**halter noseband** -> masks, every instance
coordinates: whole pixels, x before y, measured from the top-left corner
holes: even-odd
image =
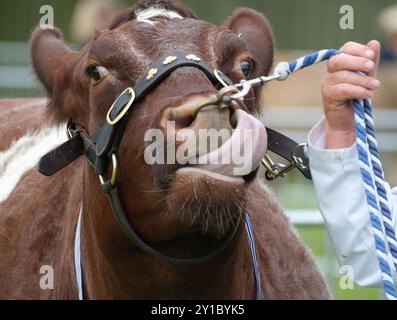
[[[218,91],[221,87],[232,85],[232,81],[219,70],[213,70],[200,58],[190,53],[178,51],[162,57],[152,64],[145,76],[138,81],[134,88],[127,88],[115,101],[107,113],[105,125],[91,136],[79,124],[69,123],[67,128],[69,140],[46,155],[42,157],[39,163],[39,172],[47,176],[51,176],[84,155],[99,177],[102,186],[117,220],[121,228],[130,241],[147,253],[159,258],[175,263],[199,263],[208,261],[222,253],[231,241],[239,228],[242,212],[240,214],[237,223],[231,228],[218,247],[208,255],[195,258],[181,258],[168,256],[154,249],[139,236],[128,221],[119,196],[117,185],[117,153],[132,106],[140,101],[148,94],[161,82],[175,70],[184,67],[194,67],[202,71]],[[306,159],[301,148],[296,142],[273,130],[267,128],[269,137],[269,150],[274,152],[293,163],[294,159],[294,153],[299,152],[301,159]],[[301,166],[300,170],[306,177],[310,178],[310,170]],[[110,163],[112,166],[112,173],[110,178],[106,177]],[[270,164],[269,168],[273,170],[274,166]]]

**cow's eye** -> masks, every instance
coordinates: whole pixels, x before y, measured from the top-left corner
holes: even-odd
[[[87,75],[91,78],[93,83],[97,83],[99,82],[109,74],[109,71],[104,67],[102,66],[92,65],[87,68]]]
[[[248,61],[243,61],[240,63],[240,67],[244,76],[247,78],[251,75],[253,67],[252,68],[252,63],[251,63]]]

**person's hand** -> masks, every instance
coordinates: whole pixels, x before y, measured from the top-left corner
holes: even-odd
[[[322,83],[322,92],[326,122],[326,148],[333,149],[346,148],[352,146],[356,138],[355,131],[353,99],[363,99],[372,98],[375,90],[379,88],[380,83],[376,78],[380,55],[380,43],[374,40],[365,45],[353,42],[346,43],[340,50],[344,53],[331,58],[328,63],[328,68]],[[366,73],[366,75],[358,74],[357,70]]]

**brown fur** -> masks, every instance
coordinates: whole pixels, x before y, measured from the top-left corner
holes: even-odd
[[[218,257],[209,262],[196,265],[176,265],[150,256],[133,246],[125,237],[117,223],[93,171],[83,158],[50,178],[40,176],[35,169],[27,172],[9,198],[0,207],[0,298],[45,299],[77,299],[74,265],[73,244],[80,203],[83,202],[82,237],[82,257],[85,297],[93,299],[141,299],[148,298],[221,299],[254,299],[255,293],[252,261],[243,223],[229,248]],[[157,173],[145,163],[142,155],[144,133],[148,128],[158,127],[170,108],[177,107],[193,97],[206,97],[216,91],[208,80],[201,72],[191,68],[182,68],[173,73],[142,101],[134,106],[119,151],[120,172],[119,187],[122,201],[131,223],[141,236],[160,250],[196,255],[208,251],[218,242],[217,237],[224,234],[240,209],[248,209],[252,217],[261,268],[262,290],[266,299],[325,299],[329,297],[326,285],[312,257],[293,230],[273,195],[255,179],[242,185],[221,182],[201,174],[180,174],[176,171],[169,175],[170,184],[164,189],[152,182]],[[271,67],[273,54],[273,42],[268,22],[261,14],[245,9],[238,10],[228,21],[225,27],[218,27],[196,19],[189,9],[174,1],[144,1],[115,19],[110,29],[101,33],[79,53],[73,52],[62,42],[60,31],[36,30],[32,39],[32,60],[35,71],[50,96],[46,112],[41,105],[32,117],[32,126],[41,126],[40,120],[51,119],[60,122],[70,119],[92,132],[103,125],[106,111],[120,92],[127,86],[132,86],[158,56],[170,50],[185,50],[199,55],[211,65],[222,70],[234,81],[241,80],[240,60],[249,58],[255,61],[256,68],[251,76],[267,73]],[[136,10],[154,5],[177,11],[187,19],[181,20],[156,19],[156,25],[150,26],[134,21]],[[19,131],[12,125],[18,121],[17,103],[9,108],[11,115],[8,124],[0,128],[9,135],[4,144],[5,149],[12,139],[30,128],[27,124]],[[112,73],[99,84],[92,87],[84,69],[92,63],[104,66]],[[39,288],[41,265],[52,265],[55,271],[55,289],[46,291]],[[258,107],[254,100],[248,100],[245,108],[254,113]]]
[[[46,104],[46,100],[41,98],[35,98],[33,99],[4,99],[0,100],[0,120],[0,130],[1,134],[0,145],[0,152],[9,148],[12,141],[16,140],[23,136],[26,132],[33,131],[43,125],[43,119],[45,122],[45,118],[46,111],[44,107]]]

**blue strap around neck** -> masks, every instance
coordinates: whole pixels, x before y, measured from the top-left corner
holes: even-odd
[[[250,216],[249,212],[247,209],[245,220],[245,225],[247,233],[248,241],[250,246],[253,264],[254,274],[255,278],[256,294],[256,299],[259,300],[263,298],[261,287],[260,268],[257,257],[257,253],[255,240],[253,231],[253,227]]]
[[[79,300],[83,300],[83,289],[82,274],[81,253],[81,241],[80,237],[81,233],[81,227],[82,207],[82,203],[81,205],[76,229],[75,240],[74,253],[76,280]]]

